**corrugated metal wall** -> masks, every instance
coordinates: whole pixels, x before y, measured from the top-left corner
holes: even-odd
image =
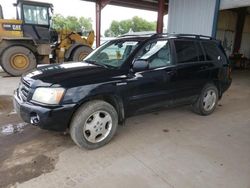
[[[224,11],[220,11],[218,21],[217,29],[216,38],[222,41],[222,44],[228,56],[232,54],[235,36],[236,25],[237,19],[237,13],[231,10],[222,10]],[[248,58],[250,58],[250,15],[247,15],[244,25],[241,46],[239,52],[243,54]]]
[[[207,35],[211,36],[212,34],[213,24],[215,12],[216,2],[216,0],[169,0],[169,4],[168,25],[168,32],[171,33],[185,33],[198,34]]]

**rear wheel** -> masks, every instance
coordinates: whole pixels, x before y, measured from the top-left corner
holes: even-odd
[[[71,56],[73,58],[71,58],[72,60],[77,62],[82,61],[83,61],[83,60],[89,53],[93,51],[93,49],[87,46],[81,46],[79,47],[75,50],[73,52]]]
[[[193,104],[193,108],[194,112],[195,112],[201,115],[208,115],[212,113],[215,109],[217,105],[218,101],[218,91],[217,87],[213,84],[207,84],[203,89],[197,101]]]
[[[104,101],[99,100],[95,100],[86,103],[81,106],[76,112],[72,120],[70,127],[70,134],[72,139],[78,146],[83,147],[89,149],[95,149],[100,147],[104,145],[110,141],[114,135],[117,129],[118,123],[118,116],[116,111],[114,107],[108,103]]]
[[[3,52],[1,60],[1,64],[4,71],[13,76],[21,76],[22,74],[27,72],[35,68],[37,64],[36,63],[36,59],[32,51],[31,52],[28,48],[20,46],[12,46],[14,47],[10,47]]]

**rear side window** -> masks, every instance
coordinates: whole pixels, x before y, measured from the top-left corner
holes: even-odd
[[[212,42],[202,42],[202,44],[204,48],[205,52],[206,60],[211,61],[215,61],[219,60],[220,52],[216,43]]]
[[[198,57],[198,55],[196,47],[196,43],[193,41],[176,40],[174,41],[175,45],[176,52],[177,58],[177,63],[182,63],[195,62],[199,60]]]

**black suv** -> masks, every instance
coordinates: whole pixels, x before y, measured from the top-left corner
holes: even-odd
[[[218,101],[229,87],[231,82],[229,63],[220,42],[210,37],[196,35],[154,34],[141,36],[123,36],[108,42],[96,49],[82,62],[78,62],[50,65],[41,67],[23,76],[19,87],[15,92],[14,102],[16,110],[25,121],[45,129],[64,131],[68,129],[73,140],[78,146],[93,149],[102,146],[111,140],[117,129],[118,124],[122,124],[126,118],[134,114],[156,108],[160,106],[170,106],[182,104],[191,104],[195,112],[202,115],[210,115],[216,107]]]

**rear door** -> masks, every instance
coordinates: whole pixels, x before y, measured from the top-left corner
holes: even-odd
[[[175,97],[176,100],[191,100],[198,96],[202,88],[209,79],[210,75],[210,71],[209,70],[212,65],[212,63],[206,61],[205,58],[203,49],[201,47],[199,40],[181,39],[174,40],[175,52],[175,58],[177,73],[176,87],[177,91]]]

